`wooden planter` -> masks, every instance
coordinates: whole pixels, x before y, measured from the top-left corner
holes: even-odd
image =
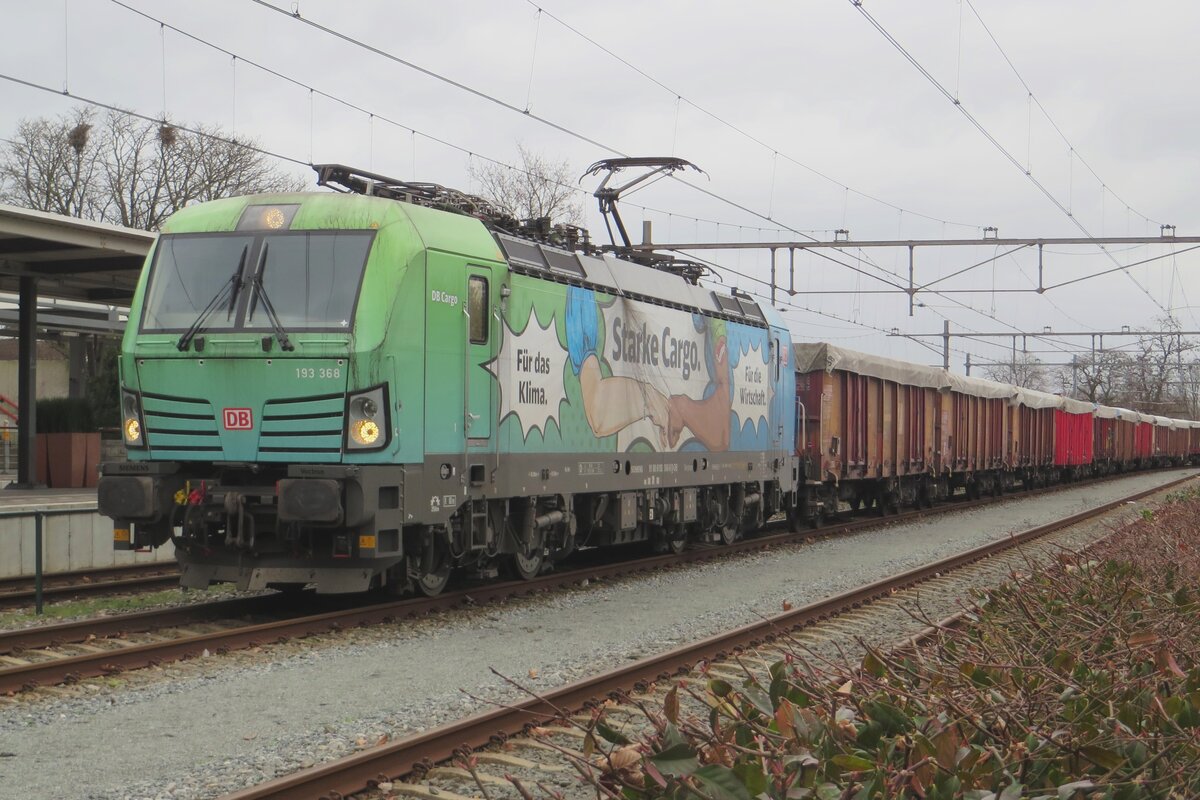
[[[38,435],[38,475],[40,481],[45,475],[47,487],[55,488],[82,488],[96,485],[96,470],[99,459],[100,445],[100,433],[47,433]],[[41,457],[44,453],[45,472],[43,472]],[[41,443],[44,439],[45,451]]]

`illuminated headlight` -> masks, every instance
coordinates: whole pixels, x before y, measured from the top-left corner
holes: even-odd
[[[372,420],[359,420],[353,424],[351,431],[351,436],[354,441],[361,445],[374,445],[378,439],[380,434],[380,430],[377,423]]]
[[[124,440],[127,447],[140,448],[145,446],[144,432],[141,417],[140,399],[136,393],[122,390],[122,428]]]
[[[388,402],[386,385],[380,385],[364,392],[349,396],[347,406],[347,448],[351,450],[364,450],[381,448],[388,443]]]

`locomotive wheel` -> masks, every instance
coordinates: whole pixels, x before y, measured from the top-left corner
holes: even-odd
[[[678,525],[675,531],[665,539],[666,545],[669,552],[676,555],[680,554],[686,549],[687,543],[687,535],[686,528],[682,525]]]
[[[740,532],[739,527],[735,522],[731,521],[721,526],[719,530],[722,544],[727,545],[731,545],[740,538]]]
[[[508,558],[508,565],[515,576],[523,580],[531,580],[539,575],[544,561],[544,554],[540,549],[530,554],[520,553],[511,554]]]

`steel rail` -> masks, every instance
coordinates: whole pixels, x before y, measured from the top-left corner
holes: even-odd
[[[479,605],[579,584],[584,580],[603,580],[721,558],[729,554],[759,551],[818,536],[829,537],[989,505],[1007,499],[1022,499],[1067,488],[1055,486],[1014,495],[955,502],[890,516],[872,516],[815,530],[788,532],[740,540],[732,544],[696,547],[679,554],[664,554],[633,560],[610,560],[562,572],[544,574],[532,579],[480,584],[429,598],[417,597],[302,615],[278,607],[298,602],[286,595],[272,595],[22,629],[0,633],[0,655],[56,646],[250,614],[284,612],[284,618],[214,632],[138,644],[0,668],[0,693],[10,693],[199,656],[205,651],[221,652],[353,627],[368,626],[470,605]],[[306,605],[320,597],[306,594],[298,599]],[[1106,476],[1085,484],[1102,482],[1112,477]]]
[[[44,574],[42,594],[47,599],[88,596],[165,588],[178,585],[180,575],[177,564],[173,562],[149,562],[141,564]],[[10,607],[33,602],[36,594],[36,578],[31,575],[0,579],[0,607]]]
[[[969,550],[908,571],[787,612],[651,656],[624,667],[551,690],[531,699],[476,715],[229,794],[223,800],[340,798],[366,789],[374,782],[400,778],[453,757],[456,753],[482,748],[535,725],[557,719],[610,697],[619,697],[688,670],[700,662],[719,660],[739,651],[769,643],[792,631],[858,607],[901,590],[1103,514],[1125,504],[1165,490],[1197,477],[1190,475]]]

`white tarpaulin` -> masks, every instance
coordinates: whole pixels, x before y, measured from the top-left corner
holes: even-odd
[[[851,350],[827,343],[809,343],[793,342],[793,348],[796,370],[801,373],[840,370],[890,381],[900,384],[941,390],[950,387],[950,378],[946,372],[940,369],[901,361]]]

